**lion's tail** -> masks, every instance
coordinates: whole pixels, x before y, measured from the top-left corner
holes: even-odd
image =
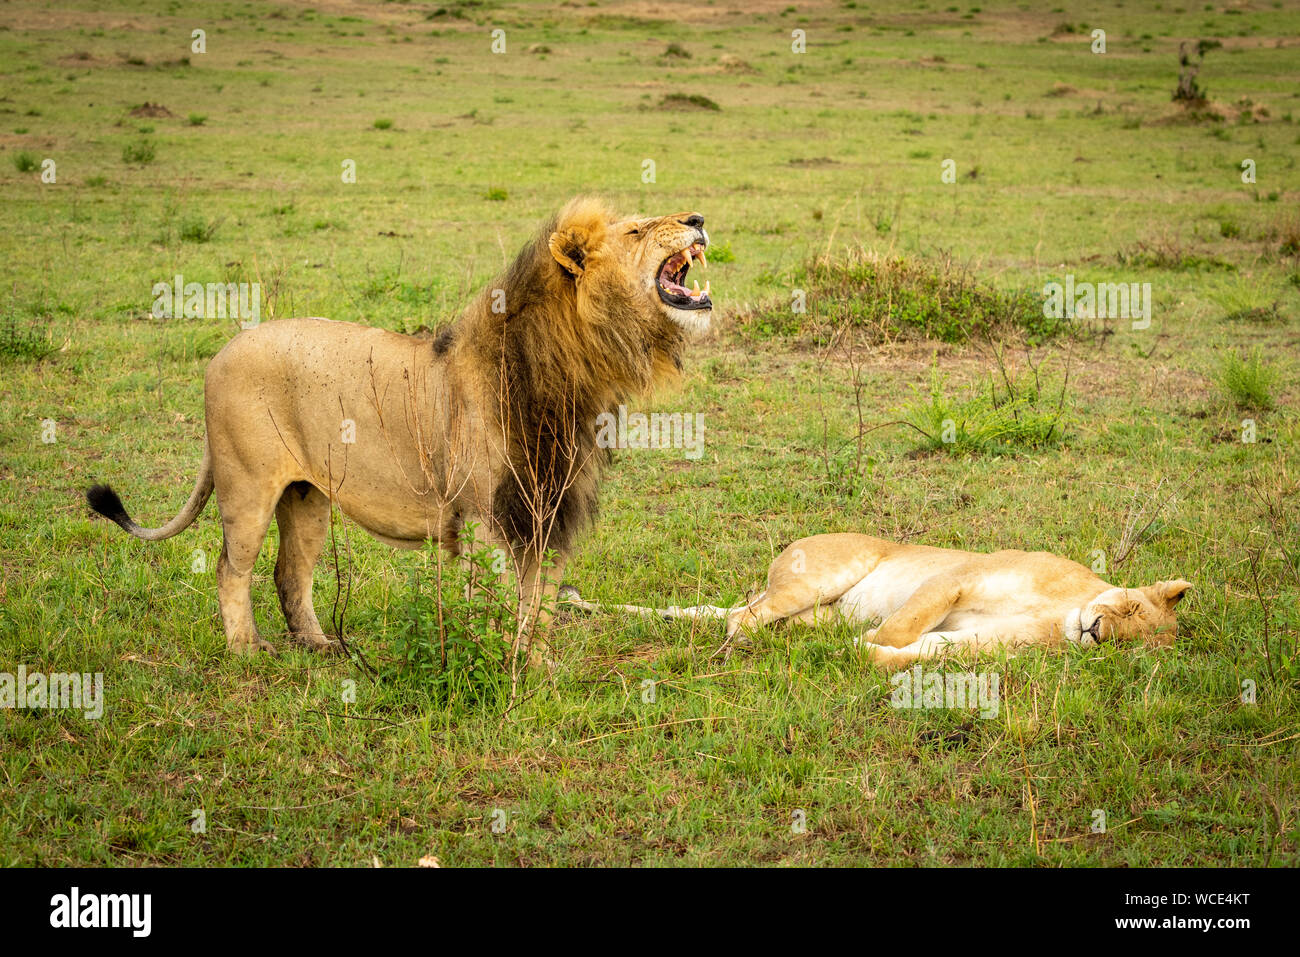
[[[117,493],[109,485],[97,484],[88,489],[86,496],[88,503],[94,511],[114,522],[133,536],[144,540],[155,541],[169,538],[188,528],[203,510],[214,488],[211,452],[205,437],[203,459],[190,496],[184,507],[170,522],[159,528],[143,528],[133,521],[126,511]]]

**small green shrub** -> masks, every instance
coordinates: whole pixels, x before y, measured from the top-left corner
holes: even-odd
[[[209,242],[216,233],[219,223],[215,221],[209,222],[199,219],[187,219],[180,225],[179,234],[181,240],[200,244]]]
[[[122,152],[123,162],[128,163],[147,164],[152,162],[156,156],[156,148],[152,142],[147,140],[124,146]]]
[[[39,168],[39,162],[33,154],[23,151],[16,154],[13,158],[14,165],[18,172],[22,173],[26,173],[34,171]]]
[[[47,328],[39,327],[33,323],[21,324],[11,315],[0,326],[0,361],[38,361],[58,351]]]
[[[1239,408],[1248,409],[1267,410],[1274,407],[1273,388],[1280,374],[1278,370],[1264,364],[1261,347],[1256,346],[1248,356],[1242,356],[1234,350],[1225,352],[1214,374],[1214,381],[1226,398]]]
[[[729,240],[719,244],[711,244],[708,248],[706,254],[706,258],[712,262],[719,263],[730,263],[735,261],[735,255]]]
[[[914,388],[915,398],[901,409],[902,420],[919,436],[922,448],[954,454],[1003,454],[1055,445],[1062,441],[1068,396],[1065,381],[1045,385],[1037,375],[1014,378],[1003,369],[1000,377],[990,375],[986,383],[963,398],[953,398],[948,394],[945,377],[941,374],[936,361],[932,367],[929,394]]]
[[[517,596],[512,579],[502,577],[501,572],[508,571],[500,551],[483,547],[475,549],[474,527],[467,524],[460,533],[462,555],[457,561],[433,550],[429,555],[430,567],[422,577],[416,572],[398,614],[401,623],[390,642],[391,657],[382,668],[391,679],[415,682],[439,707],[497,705],[507,700],[511,691],[511,657],[517,626]]]

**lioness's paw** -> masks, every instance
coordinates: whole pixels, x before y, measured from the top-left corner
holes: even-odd
[[[903,666],[906,662],[905,657],[898,650],[889,646],[879,645],[863,640],[858,646],[865,651],[868,659],[875,666],[883,670],[893,670]]]

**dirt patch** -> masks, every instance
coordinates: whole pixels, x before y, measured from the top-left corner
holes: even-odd
[[[667,23],[699,23],[725,21],[733,22],[740,17],[750,18],[761,14],[775,15],[791,5],[791,0],[736,0],[708,4],[688,4],[646,0],[632,0],[632,2],[603,4],[590,14],[589,19],[598,19],[602,15],[638,20],[660,21]],[[836,6],[827,0],[804,0],[798,4],[800,15],[813,15],[834,10]]]
[[[1201,105],[1189,107],[1174,106],[1164,115],[1149,122],[1154,126],[1197,124],[1201,123],[1230,125],[1249,122],[1260,123],[1268,122],[1274,118],[1276,112],[1268,105],[1243,96],[1236,103],[1230,104],[1212,101],[1208,101]]]
[[[733,74],[756,74],[761,72],[743,59],[733,54],[724,54],[719,58],[718,65],[723,72]]]
[[[134,117],[161,118],[174,118],[175,114],[163,105],[147,102],[130,111],[130,115]]]
[[[61,57],[56,61],[60,66],[69,67],[89,67],[97,65],[101,65],[105,62],[97,58],[87,51],[79,51],[72,54]]]

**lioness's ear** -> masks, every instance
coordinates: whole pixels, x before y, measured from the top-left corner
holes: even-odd
[[[1183,597],[1186,591],[1192,587],[1191,583],[1184,580],[1160,581],[1152,588],[1155,598],[1162,603],[1167,610],[1172,610]]]
[[[588,267],[589,260],[605,243],[609,214],[602,204],[594,200],[578,199],[569,203],[558,216],[556,229],[549,238],[548,247],[551,254],[558,264],[575,277],[581,276]]]

